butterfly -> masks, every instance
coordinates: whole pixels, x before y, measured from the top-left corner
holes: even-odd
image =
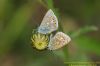
[[[49,10],[48,11],[44,17],[43,20],[37,30],[38,31],[33,32],[33,34],[31,38],[32,43],[32,47],[34,47],[39,50],[44,50],[45,49],[52,50],[56,50],[64,46],[70,42],[71,40],[71,38],[66,34],[62,32],[58,32],[53,36],[52,32],[56,31],[58,28],[58,20],[53,11],[51,9]]]
[[[54,14],[52,10],[50,9],[46,14],[44,17],[42,22],[39,28],[38,27],[38,32],[44,34],[50,33],[58,29],[58,22],[57,18]]]
[[[48,48],[50,50],[55,50],[60,48],[64,46],[70,42],[71,40],[71,38],[67,35],[62,32],[57,32],[55,36],[50,38],[50,43],[49,41]]]

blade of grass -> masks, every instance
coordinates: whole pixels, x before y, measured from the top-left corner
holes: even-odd
[[[32,11],[31,9],[33,9],[29,6],[31,5],[26,5],[24,6],[23,6],[17,10],[15,14],[14,15],[14,16],[10,22],[7,26],[7,27],[2,33],[0,39],[0,44],[1,42],[0,46],[1,50],[0,49],[0,54],[6,53],[6,52],[10,50],[11,46],[11,45],[16,39],[19,35],[23,29],[24,27],[27,23],[31,15]],[[7,49],[4,48],[5,46],[6,48]]]
[[[74,31],[76,32],[72,32],[70,36],[73,38],[75,38],[84,34],[92,31],[97,31],[99,29],[95,26],[86,26],[82,28],[79,28],[81,29]]]

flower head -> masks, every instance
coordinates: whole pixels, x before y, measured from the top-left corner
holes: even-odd
[[[47,48],[48,43],[49,39],[48,35],[40,34],[41,33],[37,33],[33,34],[33,36],[31,37],[32,43],[32,47],[34,47],[39,50],[42,50]]]

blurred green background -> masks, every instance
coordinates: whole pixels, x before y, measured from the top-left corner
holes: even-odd
[[[67,62],[90,62],[95,62],[100,61],[100,29],[99,31],[100,25],[100,0],[0,0],[0,66],[56,66],[68,66]],[[48,50],[39,52],[35,50],[31,47],[31,42],[30,38],[32,34],[32,30],[40,25],[41,22],[45,14],[48,10],[48,9],[52,9],[58,18],[59,24],[59,30],[62,31],[70,36],[71,36],[72,40],[68,45],[58,50],[54,51],[50,51]]]

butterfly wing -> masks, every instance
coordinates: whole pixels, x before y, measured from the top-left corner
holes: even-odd
[[[38,32],[44,34],[50,33],[56,30],[57,30],[58,26],[58,22],[57,18],[54,14],[52,10],[50,9],[46,14],[44,17],[42,22],[38,29]]]
[[[55,36],[50,38],[50,41],[48,47],[49,50],[55,50],[60,48],[64,46],[70,42],[71,40],[71,38],[67,35],[62,32],[57,32]]]

